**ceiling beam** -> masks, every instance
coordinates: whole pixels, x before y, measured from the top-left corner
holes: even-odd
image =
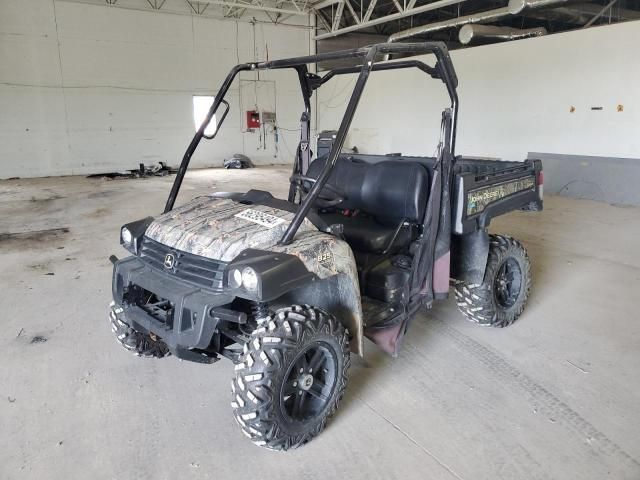
[[[339,29],[341,19],[345,4],[345,0],[342,0],[342,1],[338,3],[334,17],[332,23],[332,31],[335,31]]]
[[[320,40],[333,37],[388,22],[414,15],[456,4],[462,3],[468,0],[438,0],[430,3],[385,16],[362,22],[358,24],[339,29],[335,28],[335,20],[333,31],[317,35],[313,39]],[[310,6],[316,11],[321,3]],[[332,0],[324,0],[327,1],[334,1]]]
[[[315,4],[312,4],[311,7],[314,10],[320,10],[327,7],[341,2],[343,0],[323,0]]]
[[[568,2],[570,0],[509,0],[508,6],[464,16],[460,16],[446,20],[417,26],[412,28],[394,33],[388,37],[388,42],[394,42],[419,35],[429,34],[439,31],[461,26],[466,24],[483,23],[498,20],[507,17],[521,14],[525,15],[529,9],[557,6]]]
[[[311,13],[306,1],[301,5],[303,12],[279,8],[280,6],[291,5],[290,0],[270,0],[268,5],[252,5],[246,0],[240,2],[232,0],[224,0],[217,3],[221,8],[209,8],[205,11],[201,10],[198,16],[211,19],[230,21],[239,21],[245,23],[271,24],[277,23],[264,17],[255,15],[246,19],[241,18],[245,12],[250,9],[254,11],[265,11],[275,9],[274,13],[279,14],[276,19],[278,25],[305,30],[312,30],[305,22],[296,21],[292,23],[284,23],[283,17],[299,16],[305,16]],[[169,15],[188,16],[196,15],[185,0],[168,2],[161,0],[141,0],[137,3],[122,2],[118,0],[110,0],[109,4],[104,0],[55,0],[59,2],[82,4],[96,6],[108,6],[104,8],[116,8],[130,11],[151,12]],[[191,0],[195,3],[197,1],[201,4],[215,4],[210,0]],[[301,0],[296,0],[299,5]],[[154,4],[160,8],[154,8]]]
[[[206,2],[194,1],[190,0],[186,0],[186,2],[194,13],[198,15],[199,15],[203,14],[208,7],[210,5]]]
[[[331,27],[329,24],[327,18],[326,20],[323,13],[318,11],[317,13],[316,11],[316,19],[321,21],[319,22],[322,23],[324,29],[328,31],[331,31]]]
[[[621,8],[618,6],[610,12],[612,17],[617,20],[635,20],[640,19],[640,10],[632,10]],[[596,15],[599,11],[599,5],[593,4],[585,4],[581,3],[579,4],[570,4],[567,8],[587,14]]]
[[[608,4],[601,9],[592,19],[583,26],[583,28],[587,28],[594,24],[600,17],[613,7],[613,5],[619,0],[611,0]]]
[[[377,0],[370,0],[370,2],[363,18],[363,22],[368,22],[370,19],[374,9],[377,3]]]
[[[310,11],[302,10],[292,10],[253,4],[249,2],[241,1],[234,2],[225,0],[197,0],[201,3],[231,7],[237,7],[258,11],[278,13],[290,15],[298,15],[307,16]]]
[[[496,9],[454,18],[438,22],[421,25],[405,30],[394,33],[388,37],[388,42],[394,42],[418,35],[447,29],[464,25],[470,23],[476,23],[497,20],[512,15],[508,7],[502,7]]]
[[[149,4],[152,9],[156,10],[160,10],[163,6],[166,1],[167,0],[147,0],[148,5]]]
[[[345,0],[345,3],[355,23],[358,24],[360,23],[360,19],[356,13],[350,2],[350,0]]]

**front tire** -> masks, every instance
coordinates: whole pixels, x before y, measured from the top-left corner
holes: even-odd
[[[350,360],[348,333],[336,318],[322,310],[307,306],[293,306],[278,310],[275,315],[263,322],[252,334],[236,367],[235,377],[232,381],[232,405],[234,416],[244,433],[257,445],[276,450],[285,450],[303,445],[323,430],[329,417],[333,415],[345,391]]]
[[[512,237],[500,235],[491,235],[488,259],[484,277],[482,284],[472,284],[461,282],[455,286],[455,292],[458,308],[465,317],[472,321],[481,325],[501,328],[511,325],[523,312],[529,295],[531,283],[531,271],[529,258],[523,245]]]

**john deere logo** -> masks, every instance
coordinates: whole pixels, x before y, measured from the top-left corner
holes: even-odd
[[[175,256],[170,253],[165,256],[164,263],[164,267],[167,269],[171,269],[174,267],[175,263]]]

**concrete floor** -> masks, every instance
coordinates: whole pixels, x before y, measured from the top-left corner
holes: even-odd
[[[171,183],[169,178],[109,181],[71,177],[0,182],[0,233],[69,228],[68,232],[0,239],[0,309],[3,313],[0,335],[0,478],[133,479],[239,478],[372,479],[640,479],[640,325],[637,308],[640,291],[640,210],[556,197],[547,198],[543,214],[514,213],[496,221],[491,229],[519,237],[529,249],[534,268],[534,283],[529,305],[522,318],[508,329],[484,329],[466,322],[449,300],[416,318],[399,358],[391,359],[368,344],[365,360],[355,359],[347,394],[336,416],[322,435],[300,450],[277,454],[254,446],[237,429],[229,405],[230,364],[224,361],[208,367],[175,360],[139,360],[116,345],[107,320],[106,307],[110,299],[110,254],[125,255],[117,243],[120,224],[160,212]],[[269,189],[283,196],[288,172],[280,167],[245,171],[201,170],[189,175],[180,200],[213,190]]]

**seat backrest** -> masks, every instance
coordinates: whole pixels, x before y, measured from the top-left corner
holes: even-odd
[[[423,217],[429,192],[428,170],[418,163],[400,160],[391,160],[374,163],[368,163],[341,155],[337,161],[336,165],[327,182],[344,193],[346,198],[339,206],[340,208],[361,210],[383,221],[398,221],[403,218],[411,222],[419,222]],[[325,156],[312,161],[307,173],[309,177],[317,178],[327,160]]]

